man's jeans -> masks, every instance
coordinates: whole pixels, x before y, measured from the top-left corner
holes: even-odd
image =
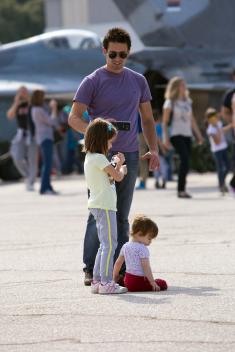
[[[121,182],[116,182],[117,200],[117,234],[118,243],[114,258],[114,263],[118,256],[121,248],[129,239],[129,223],[128,218],[133,197],[136,179],[138,174],[139,154],[138,152],[130,152],[128,153],[124,153],[127,167],[127,174]],[[83,259],[85,266],[84,271],[92,273],[94,265],[96,255],[100,244],[98,239],[95,219],[90,212],[88,219],[84,242],[84,246]]]

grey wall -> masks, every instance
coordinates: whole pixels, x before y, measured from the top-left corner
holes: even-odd
[[[61,0],[44,0],[44,10],[46,27],[53,28],[61,28],[62,26],[62,18],[61,9],[62,5],[61,4]]]
[[[89,17],[89,21],[91,24],[100,23],[104,22],[123,21],[123,17],[119,10],[116,6],[112,0],[87,0],[88,4]]]

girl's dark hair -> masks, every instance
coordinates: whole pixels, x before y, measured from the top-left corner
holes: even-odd
[[[158,227],[156,223],[152,220],[144,215],[137,215],[134,219],[131,230],[131,236],[133,236],[138,233],[139,233],[140,236],[145,236],[148,234],[150,235],[152,239],[157,237],[158,233]]]
[[[31,105],[34,106],[43,106],[44,102],[44,100],[45,92],[42,90],[37,90],[33,91],[31,99]]]
[[[127,44],[128,50],[129,51],[131,47],[131,40],[130,36],[128,32],[121,28],[113,28],[108,31],[103,40],[103,46],[107,51],[110,42],[125,43]]]
[[[100,118],[97,118],[94,120],[89,124],[85,134],[85,141],[83,151],[87,152],[96,153],[107,154],[108,152],[108,141],[117,135],[117,129],[109,122],[104,119]]]

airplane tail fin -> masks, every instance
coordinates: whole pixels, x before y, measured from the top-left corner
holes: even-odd
[[[224,50],[224,36],[231,47],[235,47],[235,23],[234,19],[235,7],[235,1],[207,0],[198,1],[190,0],[185,1],[181,0],[113,0],[115,4],[125,18],[131,25],[145,46],[166,47],[186,47],[219,49]]]

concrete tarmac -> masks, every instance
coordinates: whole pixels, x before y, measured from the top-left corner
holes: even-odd
[[[159,226],[159,237],[150,245],[151,261],[154,276],[165,279],[169,285],[169,290],[164,292],[129,293],[121,295],[104,296],[91,294],[90,288],[83,285],[82,258],[83,240],[87,216],[87,197],[84,176],[72,176],[53,181],[56,190],[62,193],[58,196],[40,196],[35,192],[26,192],[23,183],[0,184],[0,352],[33,352],[118,351],[211,352],[235,352],[235,198],[230,194],[222,197],[216,189],[216,174],[197,175],[192,173],[188,178],[188,189],[193,195],[192,199],[176,199],[176,182],[168,183],[166,190],[154,190],[154,179],[149,179],[147,191],[135,191],[130,219],[137,213],[143,213],[153,218]]]

